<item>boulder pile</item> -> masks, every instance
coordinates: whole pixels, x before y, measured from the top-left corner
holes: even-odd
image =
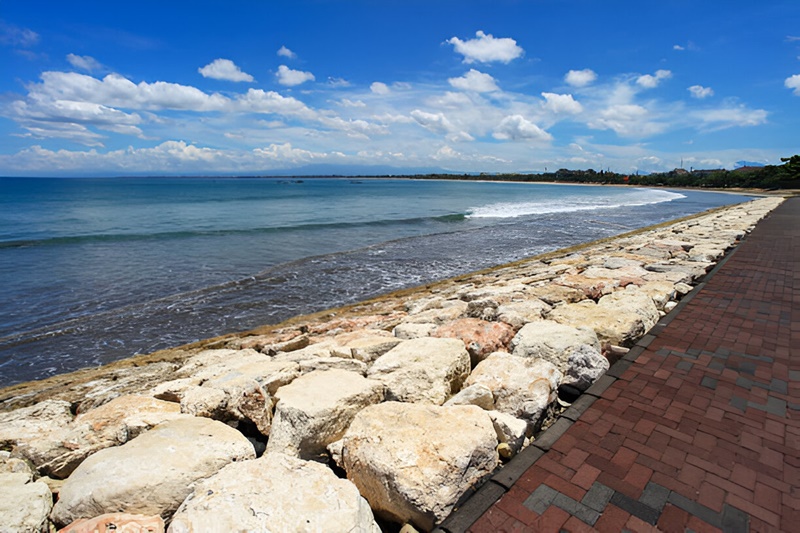
[[[635,343],[782,199],[764,198],[643,231],[588,245],[572,253],[550,254],[405,292],[243,334],[231,335],[188,348],[179,360],[147,363],[81,380],[36,402],[14,397],[0,407],[0,513],[3,531],[50,531],[53,526],[73,532],[130,526],[142,531],[181,533],[200,530],[317,531],[380,531],[406,524],[424,532],[444,520],[457,504],[509,458],[534,441],[553,410],[561,386],[583,392],[609,368],[610,359]]]

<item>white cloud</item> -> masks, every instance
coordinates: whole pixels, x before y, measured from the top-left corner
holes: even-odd
[[[315,76],[310,72],[295,70],[291,69],[285,65],[280,65],[276,74],[279,84],[286,86],[296,86],[306,82],[315,80]]]
[[[340,106],[344,107],[355,108],[363,108],[367,107],[366,103],[360,100],[351,100],[347,98],[343,98],[338,102]]]
[[[582,112],[583,108],[581,104],[575,100],[571,94],[559,94],[544,92],[542,94],[546,101],[542,104],[544,108],[557,114],[565,113],[568,114],[577,114]]]
[[[90,72],[94,70],[98,70],[102,68],[102,66],[98,61],[93,58],[89,56],[81,56],[73,54],[68,54],[66,57],[68,62],[74,67],[83,70]]]
[[[525,52],[522,48],[518,46],[515,40],[510,38],[495,38],[490,34],[486,34],[482,31],[476,31],[476,38],[464,41],[454,36],[446,42],[453,45],[456,52],[464,56],[464,63],[471,63],[478,62],[487,63],[496,61],[507,63],[521,56]]]
[[[283,57],[285,57],[290,59],[294,59],[298,56],[296,54],[285,46],[281,46],[281,48],[277,51],[277,55]]]
[[[341,78],[337,78],[329,77],[327,83],[330,87],[337,88],[343,88],[348,87],[352,84],[345,79]]]
[[[480,72],[474,69],[470,69],[464,76],[456,78],[449,78],[448,81],[451,86],[461,90],[477,92],[490,92],[500,90],[495,80],[491,75]]]
[[[39,43],[40,38],[39,34],[27,28],[23,28],[0,21],[0,44],[23,47],[25,48],[34,46]]]
[[[699,99],[703,99],[708,97],[713,96],[714,92],[712,88],[708,87],[704,87],[699,85],[694,85],[686,89],[691,93],[692,97]]]
[[[411,116],[422,126],[430,131],[443,134],[455,132],[458,129],[445,117],[443,113],[430,113],[416,109],[411,112]]]
[[[528,140],[540,142],[548,142],[553,140],[552,135],[548,133],[536,125],[520,115],[511,115],[505,117],[497,126],[493,134],[494,138],[501,140]]]
[[[680,45],[677,44],[673,46],[673,50],[680,51],[684,51],[686,48]]]
[[[577,87],[582,87],[592,83],[597,79],[597,75],[592,69],[584,69],[582,70],[570,70],[565,76],[565,81],[570,85]]]
[[[374,82],[370,85],[370,89],[372,93],[380,95],[385,95],[390,93],[390,89],[385,83],[379,82]]]
[[[274,91],[264,91],[260,89],[249,89],[247,93],[238,97],[235,102],[231,105],[231,109],[237,111],[294,116],[311,120],[317,119],[318,115],[315,111],[306,106],[303,102],[292,97],[285,97]]]
[[[636,83],[642,87],[650,89],[657,87],[662,80],[670,78],[672,75],[671,71],[661,69],[656,71],[655,75],[649,75],[649,74],[640,76],[636,79]]]
[[[237,82],[253,82],[254,78],[250,75],[242,71],[233,61],[226,59],[218,58],[204,67],[198,68],[198,72],[204,77],[209,78]]]
[[[793,90],[793,94],[800,96],[800,73],[786,78],[784,83],[785,87]]]
[[[760,125],[766,123],[768,114],[766,110],[760,109],[749,109],[744,106],[739,106],[735,107],[727,107],[695,111],[690,115],[696,120],[700,121],[701,127],[707,130],[713,131],[735,127],[744,127]]]
[[[645,107],[635,104],[615,104],[601,111],[598,116],[588,123],[589,128],[604,130],[609,129],[624,137],[643,137],[660,133],[666,128],[666,124],[654,122],[649,111]]]

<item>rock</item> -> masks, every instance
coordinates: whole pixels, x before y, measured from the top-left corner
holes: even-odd
[[[468,306],[467,302],[458,301],[446,307],[434,309],[430,309],[423,312],[408,316],[402,320],[402,323],[426,323],[441,324],[445,322],[455,320],[464,316],[467,310]]]
[[[315,459],[326,452],[326,447],[343,436],[354,416],[365,407],[384,401],[384,385],[379,381],[368,379],[358,374],[341,370],[316,371],[300,377],[290,384],[280,388],[276,394],[277,402],[272,429],[267,446],[267,453],[277,452],[306,459]]]
[[[123,395],[99,407],[90,410],[77,416],[63,435],[63,440],[59,448],[59,454],[53,449],[51,459],[38,465],[40,472],[61,479],[66,478],[85,458],[102,449],[123,444],[160,423],[181,417],[180,408],[177,404],[139,395]]]
[[[180,403],[181,412],[185,413],[192,416],[216,419],[226,418],[225,411],[227,404],[227,396],[224,391],[211,387],[193,386],[183,391]]]
[[[565,274],[555,280],[555,283],[561,285],[580,291],[585,297],[581,299],[591,299],[595,300],[606,294],[613,292],[619,283],[615,278],[589,278],[579,274]]]
[[[338,335],[333,340],[338,347],[331,350],[333,356],[356,359],[366,363],[370,363],[402,342],[402,340],[395,337],[390,333],[376,330],[359,330]]]
[[[105,374],[99,379],[83,383],[72,389],[72,394],[77,394],[80,399],[77,405],[73,405],[73,412],[79,414],[100,406],[119,396],[132,393],[139,394],[168,379],[171,379],[178,365],[172,362],[149,363],[138,367],[124,367]]]
[[[366,376],[383,382],[387,388],[386,396],[387,400],[441,405],[454,394],[459,391],[470,370],[470,357],[462,341],[455,339],[429,338],[421,338],[405,341],[376,360]]]
[[[638,291],[645,294],[650,297],[655,305],[657,310],[663,310],[666,304],[676,296],[676,290],[674,284],[664,281],[652,281],[639,285]]]
[[[610,368],[610,362],[595,347],[586,344],[573,348],[568,355],[568,366],[563,379],[562,384],[566,384],[571,385],[581,391],[585,391],[601,376]]]
[[[243,375],[238,372],[232,372],[219,378],[207,381],[200,389],[211,389],[223,392],[222,404],[217,406],[215,415],[209,414],[191,413],[197,416],[207,416],[227,423],[245,421],[251,422],[264,435],[269,435],[272,421],[272,398],[265,388],[255,378],[261,375]],[[181,408],[187,405],[187,399],[185,396],[181,403]],[[215,395],[209,398],[210,403],[219,396]]]
[[[194,374],[195,378],[205,382],[217,380],[219,382],[241,378],[248,378],[257,382],[269,395],[273,395],[278,388],[289,383],[301,375],[300,367],[297,362],[290,360],[278,360],[278,356],[270,358],[262,354],[257,354],[253,356],[249,356],[242,359],[233,359],[203,368]],[[290,352],[290,355],[298,352]]]
[[[472,487],[480,484],[498,465],[496,432],[487,413],[476,406],[443,407],[427,405],[387,402],[366,408],[355,417],[343,440],[343,461],[348,477],[368,500],[374,512],[379,516],[399,524],[410,522],[421,530],[428,531],[449,515],[461,496]]]
[[[645,332],[654,326],[659,320],[658,310],[653,300],[647,292],[631,287],[603,297],[598,301],[598,307],[606,308],[615,313],[621,312],[630,313],[634,313],[642,318],[642,326]]]
[[[491,353],[497,351],[505,350],[514,335],[513,329],[508,324],[497,322],[489,322],[474,318],[465,318],[443,324],[436,329],[433,335],[435,337],[460,339],[465,345],[470,355],[471,363],[473,367]]]
[[[643,262],[635,259],[618,256],[611,256],[606,258],[602,266],[607,269],[619,269],[631,267],[642,267]]]
[[[583,291],[570,287],[551,283],[546,285],[534,287],[530,291],[532,295],[552,306],[561,303],[572,303],[580,301],[587,298]]]
[[[46,400],[31,406],[0,414],[0,449],[6,450],[13,449],[13,455],[30,461],[37,469],[60,455],[64,452],[62,445],[64,438],[73,419],[69,403],[57,400]]]
[[[168,517],[191,491],[191,484],[212,475],[231,462],[254,458],[255,454],[252,446],[243,435],[223,423],[205,418],[189,417],[165,422],[121,446],[104,449],[94,454],[81,463],[64,484],[60,492],[60,498],[52,513],[52,520],[58,525],[66,525],[79,518],[88,518],[123,509],[127,512]]]
[[[553,307],[538,298],[531,298],[523,301],[514,301],[501,305],[497,309],[497,320],[509,324],[516,332],[527,323],[543,318]]]
[[[541,359],[524,358],[501,352],[492,354],[475,368],[465,383],[465,387],[480,384],[485,386],[491,390],[494,398],[494,409],[524,420],[533,427],[538,423],[546,409],[555,399],[555,391],[562,377],[561,373],[553,364]]]
[[[436,324],[430,323],[401,323],[394,328],[393,333],[397,338],[406,340],[423,337],[430,337],[437,327]]]
[[[21,459],[11,456],[10,452],[6,451],[0,451],[0,475],[9,474],[22,474],[24,479],[23,484],[33,480],[33,472],[27,462]]]
[[[353,372],[365,376],[368,369],[367,364],[360,360],[356,359],[346,359],[339,357],[316,357],[299,362],[301,373],[306,374],[315,371],[331,370],[335,369]]]
[[[199,531],[257,531],[270,532],[329,531],[379,533],[380,529],[376,523],[369,505],[350,481],[338,478],[330,469],[320,464],[276,453],[268,453],[258,459],[227,465],[215,475],[201,482],[185,500],[173,517],[168,532],[173,533],[189,533]]]
[[[52,508],[52,495],[47,485],[41,482],[30,482],[30,471],[26,472],[0,473],[0,532],[16,532],[45,533],[49,531],[48,522],[48,517]]]
[[[508,446],[510,454],[505,460],[518,453],[522,448],[526,438],[530,437],[530,429],[528,423],[509,414],[496,411],[487,411],[492,421],[499,442]]]
[[[494,399],[491,390],[485,386],[480,384],[476,384],[465,388],[445,402],[444,406],[465,405],[474,405],[488,411],[494,409]]]
[[[138,514],[118,513],[110,513],[89,519],[81,519],[77,520],[57,533],[123,533],[127,532],[134,533],[164,533],[165,529],[165,524],[163,519],[159,516],[147,516]]]
[[[540,320],[528,324],[521,329],[510,343],[513,355],[527,358],[542,359],[553,364],[563,373],[568,367],[567,359],[572,348],[584,344],[589,344],[599,350],[600,346],[597,336],[592,329],[581,327],[574,327],[549,320]]]
[[[677,307],[678,303],[674,301],[671,301],[666,303],[663,309],[665,313],[669,313],[670,312]]]
[[[637,340],[643,336],[646,331],[644,320],[641,316],[631,311],[617,310],[610,312],[610,307],[600,307],[592,301],[589,300],[557,307],[551,312],[548,318],[559,323],[576,327],[588,327],[594,330],[600,341],[627,347],[633,346]]]
[[[274,335],[258,336],[250,338],[242,339],[239,344],[239,349],[254,349],[262,353],[269,355],[275,355],[281,352],[290,352],[304,348],[309,345],[309,339],[308,335],[301,334],[289,339],[283,340],[278,340]]]
[[[685,295],[692,291],[693,287],[692,286],[685,283],[679,283],[675,284],[675,289],[677,293],[681,295]]]

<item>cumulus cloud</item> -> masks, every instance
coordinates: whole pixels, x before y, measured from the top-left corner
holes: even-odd
[[[90,72],[94,70],[98,70],[102,68],[102,65],[96,60],[90,56],[81,56],[73,54],[68,54],[66,57],[67,60],[73,67]]]
[[[784,83],[785,87],[793,90],[793,94],[800,96],[800,73],[786,78]]]
[[[686,48],[680,45],[677,44],[673,46],[673,50],[680,51],[684,51],[685,49]]]
[[[347,98],[343,98],[338,102],[340,106],[344,107],[357,108],[363,108],[367,107],[366,103],[360,100],[351,100]]]
[[[279,84],[286,86],[296,86],[306,82],[315,80],[315,76],[310,72],[291,69],[285,65],[280,65],[276,74]]]
[[[527,140],[539,142],[548,142],[553,140],[552,135],[545,131],[535,124],[525,118],[521,115],[511,115],[504,117],[494,130],[493,137],[499,140]]]
[[[760,125],[766,123],[768,114],[766,110],[760,109],[749,109],[742,105],[711,109],[701,110],[691,113],[692,117],[700,122],[702,128],[713,131],[735,127],[744,127]]]
[[[461,90],[477,92],[490,92],[500,90],[495,80],[491,75],[480,72],[474,69],[470,69],[464,76],[456,78],[449,78],[448,81],[451,86]]]
[[[712,88],[708,87],[704,87],[699,85],[693,85],[687,89],[691,94],[692,97],[699,99],[703,99],[708,97],[713,96],[714,92]]]
[[[209,78],[237,82],[253,82],[254,78],[250,75],[242,71],[233,61],[226,59],[218,58],[204,67],[198,68],[198,72],[204,77]]]
[[[602,110],[599,115],[589,122],[588,126],[593,129],[612,130],[621,136],[630,137],[643,137],[662,132],[667,125],[652,121],[648,110],[642,106],[635,104],[617,104]]]
[[[650,75],[648,74],[640,76],[636,79],[636,83],[640,86],[648,89],[657,87],[660,83],[662,81],[671,77],[672,75],[671,71],[667,70],[660,69],[655,72],[655,75]]]
[[[487,34],[482,31],[476,31],[476,38],[463,41],[457,37],[453,37],[446,42],[453,45],[456,52],[464,56],[463,63],[472,63],[477,62],[486,63],[498,61],[503,63],[507,63],[521,56],[525,52],[522,48],[518,46],[515,40],[510,38],[496,38],[490,34]]]
[[[577,87],[582,87],[592,83],[597,79],[597,75],[592,69],[584,69],[582,70],[570,70],[565,76],[565,81],[570,85]]]
[[[370,85],[370,89],[372,93],[380,95],[385,95],[390,93],[390,89],[385,83],[379,82],[374,82]]]
[[[296,54],[285,46],[281,46],[281,48],[277,51],[277,55],[283,57],[285,57],[289,59],[294,59],[298,56]]]
[[[445,134],[456,131],[455,126],[445,117],[443,113],[431,113],[423,111],[417,109],[412,111],[410,116],[422,126],[432,132]]]
[[[543,106],[544,108],[557,114],[565,113],[566,114],[577,114],[582,112],[583,108],[581,104],[575,100],[571,94],[560,94],[543,92],[542,95],[545,99]]]

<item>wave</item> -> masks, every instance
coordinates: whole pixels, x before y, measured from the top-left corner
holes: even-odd
[[[299,231],[317,231],[327,229],[340,229],[398,225],[414,225],[429,222],[451,223],[463,221],[468,218],[468,213],[452,213],[438,216],[372,220],[368,221],[348,222],[314,223],[268,227],[246,228],[237,228],[214,230],[190,230],[144,233],[110,233],[60,236],[37,239],[25,239],[9,240],[0,242],[0,249],[56,245],[64,245],[103,242],[118,242],[152,240],[183,239],[197,237],[220,237],[234,235],[271,234]]]
[[[530,202],[506,202],[490,204],[472,209],[466,218],[515,218],[524,216],[597,210],[639,206],[668,202],[687,197],[682,194],[668,191],[654,190],[647,189],[629,192],[625,194],[593,197],[569,197],[553,200]]]

